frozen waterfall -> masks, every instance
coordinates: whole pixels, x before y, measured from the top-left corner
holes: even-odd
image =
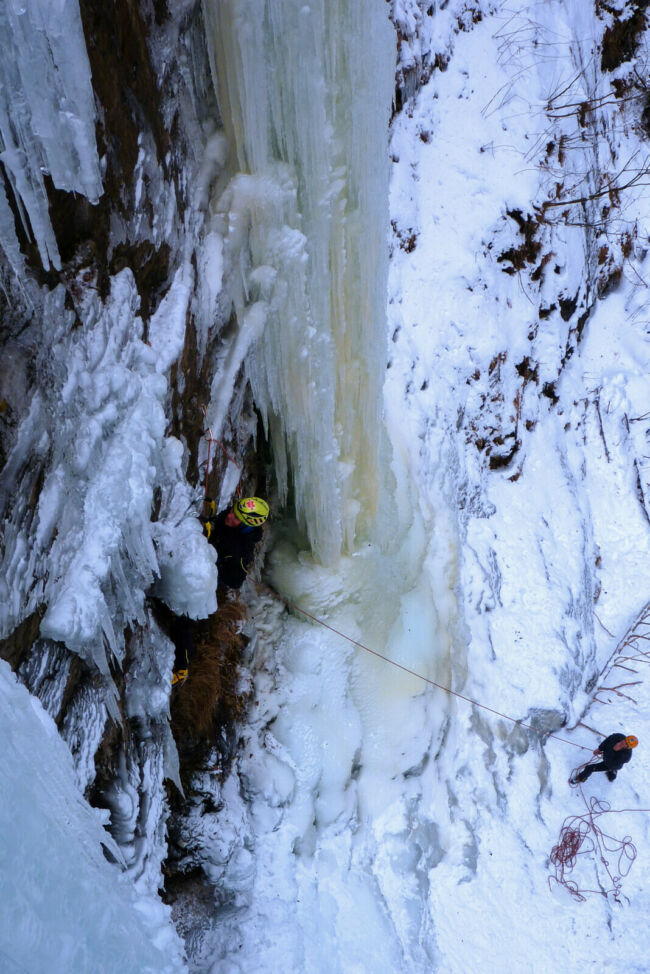
[[[245,367],[271,436],[280,491],[293,502],[314,554],[298,551],[294,530],[277,539],[267,567],[272,584],[302,607],[354,638],[428,677],[448,683],[463,675],[463,647],[458,645],[455,602],[456,538],[444,522],[444,498],[439,501],[435,537],[432,511],[413,485],[400,426],[383,397],[387,371],[388,129],[395,69],[395,34],[384,0],[204,2],[216,89],[230,151],[230,180],[219,183],[210,209],[214,227],[224,235],[225,275],[244,340],[253,343]],[[442,739],[448,714],[447,698],[301,618],[280,619],[278,602],[251,596],[251,613],[258,635],[251,647],[258,708],[251,715],[237,769],[240,785],[226,785],[230,797],[219,818],[220,850],[206,848],[207,872],[223,894],[249,906],[217,918],[192,961],[229,971],[241,944],[265,944],[259,970],[349,971],[358,968],[385,974],[399,970],[401,951],[426,966],[431,946],[418,942],[427,921],[418,888],[428,886],[427,862],[436,855],[435,824],[417,806],[438,780],[428,754]],[[394,884],[404,864],[413,861],[413,876],[398,889]],[[351,918],[362,914],[365,929],[361,938]]]
[[[388,126],[394,80],[395,38],[384,1],[338,0],[306,4],[300,0],[203,0],[216,91],[230,147],[233,178],[213,206],[215,220],[225,235],[232,298],[241,326],[254,320],[259,335],[245,364],[256,400],[270,432],[282,500],[293,487],[296,512],[316,555],[327,564],[335,561],[341,550],[351,550],[355,538],[371,536],[383,486],[382,386],[385,373],[388,200]]]

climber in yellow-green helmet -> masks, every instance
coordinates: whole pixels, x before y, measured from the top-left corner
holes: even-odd
[[[218,559],[219,585],[234,589],[239,589],[247,576],[248,570],[254,558],[256,546],[263,536],[263,526],[269,516],[269,505],[264,499],[257,497],[247,497],[236,500],[232,507],[204,520],[205,530],[209,541],[217,549]],[[209,502],[213,509],[215,503]]]

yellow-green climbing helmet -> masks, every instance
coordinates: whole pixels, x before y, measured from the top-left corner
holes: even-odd
[[[244,524],[250,526],[260,526],[265,522],[269,514],[269,506],[265,500],[257,497],[248,497],[246,498],[241,498],[234,503],[233,510],[237,518]]]

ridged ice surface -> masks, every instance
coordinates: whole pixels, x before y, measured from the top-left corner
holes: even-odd
[[[280,491],[285,498],[292,489],[296,510],[318,558],[329,563],[371,529],[380,498],[381,397],[386,355],[387,192],[388,180],[387,139],[394,77],[395,41],[386,3],[342,0],[306,4],[297,0],[204,0],[204,12],[218,97],[230,145],[232,167],[237,173],[213,208],[226,236],[232,297],[241,327],[248,328],[255,346],[245,365],[256,400],[271,434]]]
[[[148,344],[143,341],[133,274],[128,270],[113,278],[111,293],[103,307],[94,297],[88,305],[85,328],[73,329],[61,287],[48,295],[45,319],[51,345],[42,347],[34,367],[41,380],[5,465],[0,486],[0,505],[10,512],[5,521],[0,576],[0,633],[4,636],[41,604],[47,604],[40,634],[63,644],[107,673],[110,653],[122,661],[124,620],[142,619],[145,594],[151,587],[178,612],[198,617],[214,610],[217,574],[212,550],[204,542],[200,524],[190,512],[191,491],[181,478],[182,444],[167,434],[163,404],[169,388],[165,375],[182,346],[192,275],[182,268],[150,322]],[[33,514],[17,501],[41,473],[44,481]],[[161,514],[157,521],[150,520],[155,486],[161,489]],[[56,570],[44,570],[46,564],[56,564]]]

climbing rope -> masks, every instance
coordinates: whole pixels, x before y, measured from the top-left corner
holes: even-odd
[[[618,903],[623,880],[628,874],[637,856],[637,850],[629,835],[619,839],[604,832],[596,821],[606,814],[622,814],[626,812],[648,812],[650,809],[612,809],[609,803],[592,796],[588,802],[580,786],[580,791],[586,810],[582,815],[572,815],[566,818],[561,829],[558,843],[554,846],[549,858],[555,873],[548,877],[549,889],[555,884],[563,886],[578,902],[584,902],[588,893],[597,893],[607,896],[611,895]],[[575,880],[568,878],[578,862],[578,856],[596,854],[609,879],[609,889],[581,889]]]
[[[260,582],[255,582],[258,588],[265,590],[284,604],[289,608],[302,614],[317,624],[330,631],[357,647],[425,683],[515,724],[527,728],[545,739],[551,738],[584,750],[590,750],[590,748],[546,731],[540,730],[529,723],[500,712],[467,696],[442,685],[431,679],[418,673],[356,640],[300,607],[264,583]]]
[[[565,887],[577,901],[584,902],[588,893],[599,893],[606,896],[610,895],[618,903],[623,880],[628,874],[637,856],[637,850],[629,835],[620,840],[604,832],[596,821],[605,814],[621,814],[628,811],[650,811],[650,809],[627,809],[615,810],[605,801],[592,797],[588,803],[579,784],[572,781],[579,788],[587,811],[581,815],[572,815],[566,818],[562,826],[558,843],[553,847],[549,859],[555,873],[548,877],[549,889],[554,883]],[[425,683],[515,724],[525,727],[546,738],[551,738],[584,750],[591,750],[585,746],[548,732],[541,731],[525,721],[510,716],[440,684],[374,650],[344,633],[299,606],[264,583],[254,582],[258,588],[266,591],[291,609],[301,614],[355,646]],[[568,876],[576,865],[579,856],[596,853],[609,879],[610,889],[582,889]],[[572,780],[589,764],[588,760],[573,771]],[[609,857],[618,857],[612,869]]]
[[[243,474],[243,467],[228,451],[222,442],[214,437],[210,426],[204,432],[208,445],[206,465],[203,510],[204,516],[207,512],[208,500],[208,489],[209,477],[211,470],[211,452],[212,444],[218,445],[229,461],[235,465],[240,471],[240,476],[235,491],[237,497],[241,496],[241,481]],[[200,408],[204,418],[207,422],[207,410],[205,405],[201,404]]]

